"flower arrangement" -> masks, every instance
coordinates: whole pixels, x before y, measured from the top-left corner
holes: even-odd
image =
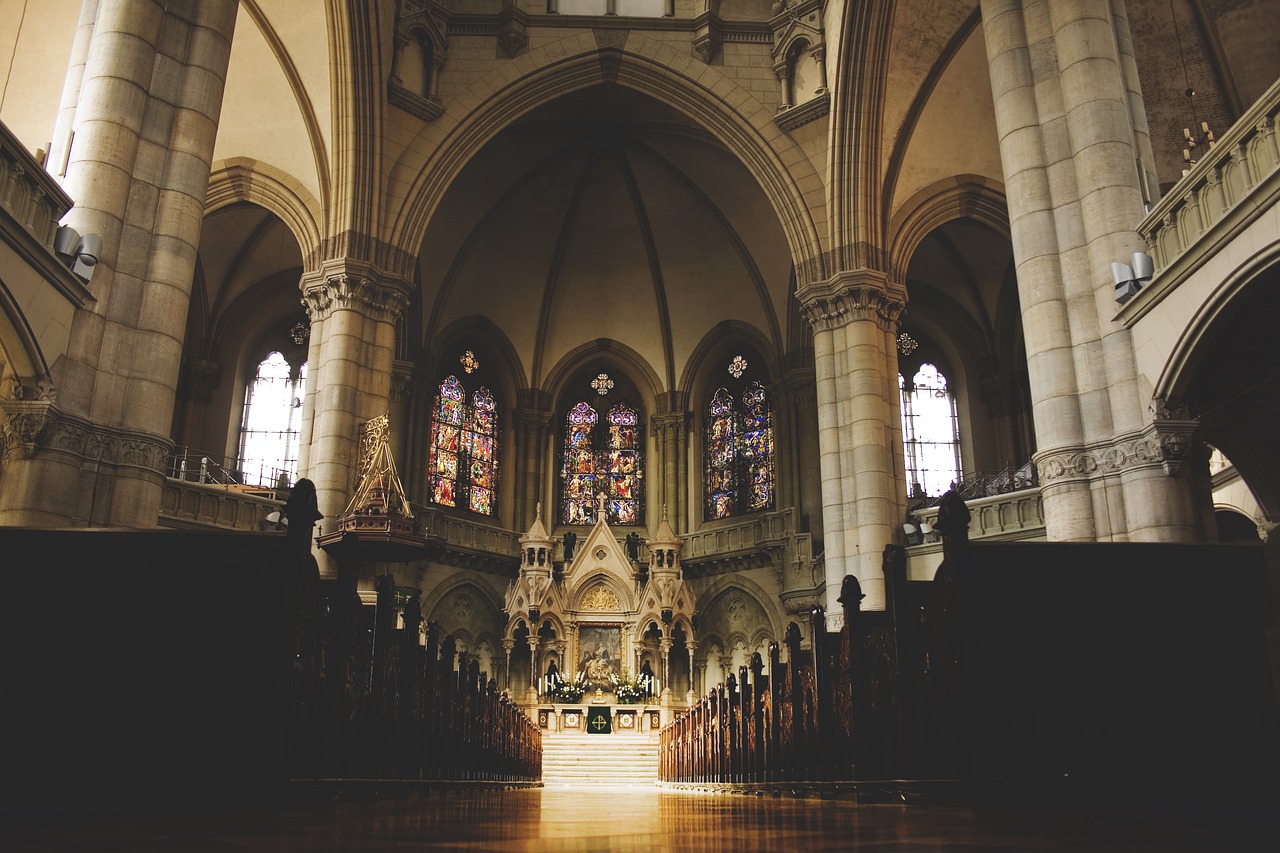
[[[585,678],[585,673],[579,672],[572,681],[562,678],[555,683],[548,692],[549,696],[558,702],[567,703],[575,703],[580,702],[586,689]]]
[[[644,700],[647,692],[643,686],[627,672],[624,668],[618,674],[611,676],[614,687],[614,692],[619,702],[623,704],[634,704]]]

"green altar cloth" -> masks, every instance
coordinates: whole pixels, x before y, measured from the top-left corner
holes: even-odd
[[[607,707],[589,707],[587,713],[586,726],[585,726],[587,733],[611,733],[611,724],[610,709]]]

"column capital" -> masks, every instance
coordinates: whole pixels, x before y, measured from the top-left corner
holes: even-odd
[[[812,283],[799,288],[796,295],[805,318],[814,331],[829,331],[846,326],[855,321],[870,321],[887,331],[896,331],[898,321],[906,301],[905,290],[891,281],[884,272],[869,269],[842,272],[825,281]]]
[[[401,278],[384,274],[370,265],[348,261],[325,263],[319,270],[307,272],[302,276],[303,303],[312,322],[325,319],[338,310],[353,310],[371,319],[393,323],[399,318],[409,303],[411,286]]]

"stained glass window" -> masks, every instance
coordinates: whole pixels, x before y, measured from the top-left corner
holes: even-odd
[[[932,363],[924,363],[909,384],[900,373],[899,380],[902,397],[902,420],[907,481],[910,497],[940,496],[961,477],[960,451],[955,398],[948,386],[947,380]]]
[[[643,454],[638,412],[625,403],[619,403],[608,409],[602,424],[598,412],[584,400],[573,405],[567,413],[562,474],[563,482],[562,522],[568,524],[594,524],[597,517],[597,494],[604,493],[606,500],[607,521],[612,524],[640,524],[643,516]]]
[[[496,493],[498,482],[498,428],[497,405],[491,391],[482,386],[472,394],[469,404],[466,390],[456,376],[450,375],[440,384],[434,408],[428,465],[431,500],[441,505],[468,509],[473,512],[489,515],[496,514]]]
[[[705,482],[706,501],[705,518],[712,520],[772,509],[775,502],[775,477],[772,414],[766,391],[760,382],[753,380],[737,398],[722,386],[716,391],[707,409],[705,452],[706,465]]]
[[[240,483],[275,488],[282,479],[291,484],[296,474],[297,458],[307,366],[305,361],[295,373],[281,352],[272,352],[258,366],[256,377],[246,390],[241,429],[239,455]]]

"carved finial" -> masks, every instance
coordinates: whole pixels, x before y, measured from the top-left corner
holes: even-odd
[[[541,508],[542,504],[540,500],[536,504],[536,520],[541,522]]]

